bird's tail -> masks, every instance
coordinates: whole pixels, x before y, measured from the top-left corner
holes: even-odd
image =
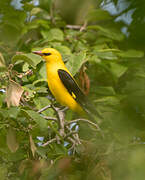
[[[102,116],[101,113],[100,111],[99,113],[99,111],[95,105],[87,98],[85,98],[82,103],[81,101],[80,103],[83,108],[83,109],[86,113],[89,119],[90,118],[92,121],[97,122],[95,121],[99,121],[104,118]]]

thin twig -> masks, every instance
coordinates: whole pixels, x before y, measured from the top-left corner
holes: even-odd
[[[50,120],[57,121],[57,118],[53,117],[46,116],[42,115],[43,118],[47,120]]]
[[[88,123],[95,127],[99,130],[100,130],[100,128],[97,124],[90,121],[86,119],[78,118],[80,119],[73,120],[69,122],[66,123],[66,125],[73,124],[71,123],[76,123],[80,121],[83,121]]]
[[[76,131],[72,131],[67,134],[65,134],[67,135],[63,138],[66,139],[72,135],[79,133]]]
[[[40,113],[44,111],[49,108],[51,108],[51,105],[48,105],[46,106],[36,112]]]
[[[77,130],[76,132],[75,130],[76,133],[71,133],[75,131],[73,131],[72,131],[70,127],[68,126],[65,127],[70,131],[71,134],[69,135],[72,135],[73,140],[74,138],[75,144],[76,145],[81,144],[78,134]],[[69,136],[68,138],[70,138]]]
[[[81,28],[81,26],[79,25],[66,25],[66,28],[71,29],[76,29],[77,30]]]
[[[78,133],[77,133],[72,136],[74,136],[76,141],[77,141],[77,145],[82,143],[80,142],[82,141],[80,141]]]
[[[103,138],[104,138],[104,134],[103,133],[98,125],[98,124],[95,123],[90,121],[87,119],[80,118],[80,119],[73,120],[69,122],[66,123],[66,125],[69,125],[73,123],[78,123],[76,122],[82,121],[88,123],[93,126],[99,130]]]
[[[58,139],[54,138],[48,141],[42,145],[40,146],[44,147],[50,144],[51,143],[52,143],[54,142]]]
[[[85,21],[83,25],[80,29],[80,33],[81,32],[85,30],[87,25],[87,21]]]
[[[61,109],[62,112],[64,112],[70,108],[67,107],[63,107],[65,108]]]
[[[68,138],[72,144],[72,145],[69,149],[69,151],[73,150],[72,152],[74,155],[75,151],[75,147],[77,144],[75,140],[70,137],[68,137]]]
[[[86,20],[82,26],[80,25],[66,25],[66,28],[71,29],[80,30],[80,32],[84,31],[85,30],[87,25],[87,21]]]

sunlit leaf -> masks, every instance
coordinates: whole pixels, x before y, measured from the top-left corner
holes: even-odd
[[[23,72],[25,72],[29,70],[29,65],[26,61],[26,64],[25,62],[22,68]]]
[[[60,29],[54,28],[49,31],[48,30],[46,31],[47,30],[43,31],[45,30],[41,31],[41,33],[44,39],[47,39],[49,41],[57,40],[58,41],[63,41],[64,40],[64,36],[62,31]]]
[[[40,8],[36,7],[37,8],[33,8],[30,13],[31,13],[31,16],[33,16],[42,11]]]
[[[24,90],[23,89],[19,84],[12,80],[10,80],[8,85],[7,87],[6,94],[6,98],[7,106],[10,107],[11,105],[14,106],[19,106],[20,99],[22,94]]]
[[[22,61],[26,62],[35,69],[38,63],[39,64],[42,60],[43,59],[39,56],[34,54],[29,53],[31,54],[18,54],[12,57],[12,60],[11,60],[13,64],[17,62],[18,61]]]
[[[85,61],[86,59],[85,60],[86,56],[86,53],[85,52],[81,52],[77,54],[73,54],[72,57],[71,55],[69,60],[66,64],[66,65],[69,70],[72,74],[73,75],[75,75],[78,71],[82,65]]]

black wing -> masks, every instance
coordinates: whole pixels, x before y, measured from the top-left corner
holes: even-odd
[[[85,96],[84,94],[79,87],[75,81],[70,75],[69,73],[64,70],[60,69],[58,69],[58,74],[63,84],[66,88],[72,97],[80,104],[83,104],[81,103],[85,100]]]
[[[90,101],[84,94],[75,81],[70,75],[69,73],[64,70],[60,69],[58,69],[58,74],[63,84],[66,88],[70,94],[82,107],[91,118],[94,119],[93,115],[95,115],[96,117],[96,114],[99,118],[103,118],[102,117],[98,111],[97,111],[95,107]]]

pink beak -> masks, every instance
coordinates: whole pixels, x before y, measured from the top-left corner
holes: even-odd
[[[33,51],[32,53],[42,56],[43,56],[43,53],[40,51]]]

